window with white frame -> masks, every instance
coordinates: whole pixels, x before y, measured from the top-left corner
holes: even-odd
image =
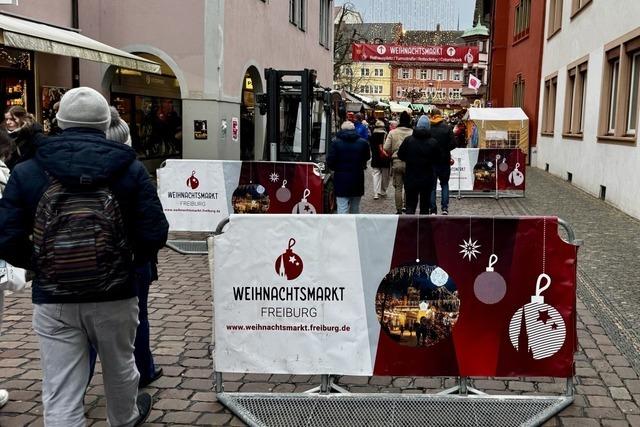
[[[418,77],[422,80],[429,80],[430,78],[430,70],[428,69],[420,69],[420,77]]]
[[[438,70],[436,70],[435,80],[440,81],[446,80],[445,79],[444,74],[445,76],[445,71],[440,69]]]
[[[402,79],[406,80],[411,79],[412,75],[411,69],[410,69],[403,68],[399,69],[399,78]]]
[[[461,89],[457,88],[452,88],[454,89],[451,89],[450,97],[453,99],[461,99]]]
[[[370,70],[367,68],[364,67],[360,69],[360,76],[363,77],[368,77],[370,74]]]
[[[344,74],[349,77],[352,77],[354,75],[353,70],[351,67],[352,66],[344,66]]]
[[[382,68],[375,68],[374,71],[374,76],[377,77],[384,77],[384,69]]]
[[[451,81],[460,82],[461,80],[461,78],[462,72],[458,70],[451,70],[450,73],[450,79]]]

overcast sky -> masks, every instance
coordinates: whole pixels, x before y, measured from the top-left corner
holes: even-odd
[[[458,21],[458,15],[460,20],[460,29],[464,30],[470,28],[472,24],[475,5],[475,0],[335,0],[334,4],[338,6],[348,2],[352,3],[361,14],[365,22],[401,22],[405,29],[416,30],[430,30],[435,29],[436,24],[440,23],[442,29],[457,29]]]

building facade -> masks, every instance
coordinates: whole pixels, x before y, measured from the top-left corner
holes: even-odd
[[[356,62],[344,66],[342,70],[341,77],[335,85],[335,89],[343,89],[371,99],[377,101],[385,101],[390,99],[391,95],[392,69],[390,63]]]
[[[319,83],[327,87],[332,84],[333,0],[248,1],[212,0],[129,0],[116,2],[97,0],[79,1],[78,23],[83,35],[161,64],[161,75],[149,74],[80,59],[79,84],[99,89],[130,124],[135,147],[140,157],[157,166],[166,157],[213,159],[263,159],[266,119],[255,110],[255,95],[265,89],[264,68],[296,70],[307,68],[316,69]],[[28,51],[33,59],[33,68],[29,71],[32,101],[29,110],[42,120],[43,93],[71,88],[72,84],[71,58]],[[0,10],[17,14],[46,23],[66,27],[73,27],[71,0],[39,0],[0,6]],[[231,121],[239,122],[239,134],[231,134]]]
[[[392,80],[391,84],[392,92],[391,100],[399,102],[404,101],[415,103],[433,104],[442,107],[448,105],[452,108],[459,105],[462,99],[461,94],[464,72],[462,64],[448,67],[442,64],[425,64],[421,65],[413,64],[393,64],[392,69]]]
[[[496,2],[494,10],[491,32],[492,47],[490,92],[488,100],[493,107],[521,107],[529,118],[530,130],[530,147],[535,147],[537,142],[537,136],[539,101],[539,86],[542,64],[542,48],[545,38],[545,2],[529,0],[511,0],[503,2]],[[531,153],[535,154],[536,148],[532,148]]]
[[[640,85],[640,28],[637,18],[640,14],[640,2],[633,0],[620,0],[613,8],[610,1],[546,0],[546,21],[541,80],[538,87],[541,95],[538,148],[538,155],[535,165],[569,181],[592,195],[597,196],[636,218],[640,218],[640,199],[637,194],[640,181],[640,149],[637,140],[639,91]]]

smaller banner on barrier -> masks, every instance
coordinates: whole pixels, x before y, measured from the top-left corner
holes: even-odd
[[[450,191],[494,191],[510,190],[525,191],[526,156],[518,149],[490,149],[456,148],[451,153],[452,163],[449,184]]]
[[[215,238],[213,283],[216,369],[221,372],[428,376],[548,376],[567,377],[573,374],[573,354],[576,348],[576,247],[559,239],[556,218],[504,218],[414,217],[347,215],[330,216],[232,215],[228,231]]]
[[[277,213],[314,214],[323,212],[323,180],[316,165],[311,163],[261,162],[221,161],[209,160],[178,160],[168,159],[163,168],[157,169],[159,197],[172,231],[214,231],[219,223],[233,213]]]

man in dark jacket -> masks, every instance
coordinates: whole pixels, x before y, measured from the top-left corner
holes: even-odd
[[[434,163],[434,171],[435,177],[431,197],[430,208],[431,214],[437,214],[436,191],[437,183],[436,179],[439,180],[441,188],[441,203],[443,215],[448,215],[449,195],[449,186],[448,184],[451,171],[451,151],[455,148],[456,144],[452,128],[444,122],[440,110],[434,108],[431,112],[431,132],[432,136],[437,142],[438,153],[437,158]]]
[[[437,156],[437,152],[436,141],[431,137],[429,120],[427,116],[421,116],[411,136],[407,137],[401,145],[398,151],[398,158],[402,160],[406,163],[406,170],[404,184],[406,196],[406,214],[415,214],[419,198],[420,206],[420,214],[425,215],[429,212],[431,193],[434,181],[433,164]]]
[[[337,201],[337,213],[341,214],[354,213],[359,213],[360,200],[364,192],[364,172],[366,164],[370,157],[369,143],[360,137],[356,131],[353,123],[347,121],[342,124],[341,129],[336,138],[331,144],[326,159],[328,167],[334,171],[334,188]]]
[[[112,425],[141,425],[148,415],[152,404],[150,395],[137,392],[139,377],[133,355],[135,334],[138,321],[138,307],[134,284],[134,269],[151,261],[167,240],[168,225],[154,187],[146,171],[130,147],[105,139],[105,132],[110,120],[109,106],[103,96],[93,89],[81,87],[69,91],[62,98],[57,118],[63,133],[59,136],[39,141],[36,157],[18,165],[13,172],[0,202],[0,257],[18,266],[35,270],[32,298],[34,304],[33,327],[39,338],[43,377],[42,396],[45,425],[76,426],[85,425],[83,398],[89,375],[89,343],[97,350],[102,363],[108,422]],[[107,279],[101,282],[114,285],[95,290],[98,285],[75,288],[56,276],[58,271],[65,271],[64,260],[56,258],[58,250],[67,255],[76,247],[63,247],[64,239],[74,239],[74,235],[46,234],[56,249],[36,257],[39,250],[33,244],[42,237],[29,238],[43,218],[36,211],[49,203],[41,199],[44,192],[60,185],[69,194],[95,194],[95,188],[104,188],[109,200],[115,199],[121,220],[113,222],[115,228],[123,230],[119,241],[127,242],[114,259],[98,258],[105,233],[96,229],[94,238],[84,232],[95,251],[82,251],[84,263],[76,265],[77,271],[107,271],[106,278],[118,277],[118,281]],[[128,267],[114,271],[113,262]],[[67,218],[77,219],[74,213]]]

